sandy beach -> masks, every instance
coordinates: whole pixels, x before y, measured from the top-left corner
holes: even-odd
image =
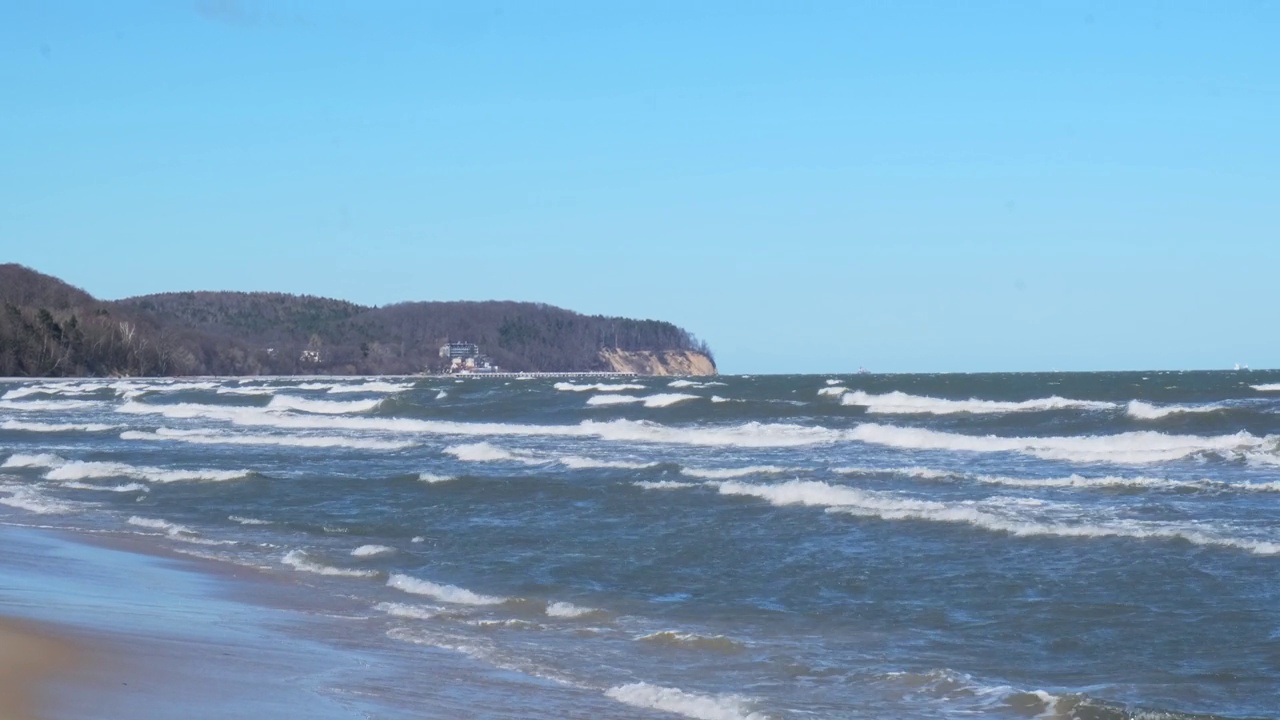
[[[269,607],[270,588],[212,563],[169,558],[84,542],[57,532],[5,526],[0,533],[5,552],[0,564],[0,720],[87,720],[93,718],[210,718],[260,717],[328,719],[370,717],[360,696],[343,696],[335,681],[362,663],[358,653],[336,649],[281,629],[301,621],[287,610]],[[235,593],[250,594],[256,589],[266,603],[259,605],[234,599]]]

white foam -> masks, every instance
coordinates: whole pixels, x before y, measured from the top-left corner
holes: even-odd
[[[102,432],[120,429],[120,425],[95,424],[55,423],[24,422],[13,420],[8,420],[0,424],[0,429],[12,431],[39,432]]]
[[[71,489],[76,489],[96,491],[122,492],[149,492],[148,486],[138,483],[128,483],[120,485],[101,485],[76,481],[69,481],[60,483],[60,487]]]
[[[0,467],[9,468],[52,468],[65,464],[66,460],[56,455],[50,454],[24,454],[18,453],[10,456]]]
[[[60,514],[72,512],[78,509],[74,504],[46,497],[33,488],[15,485],[0,486],[0,491],[9,493],[8,497],[0,497],[0,504],[16,508],[37,514]]]
[[[578,384],[567,382],[558,382],[553,385],[554,389],[561,391],[582,392],[592,391],[601,392],[616,392],[630,390],[642,390],[646,389],[644,385],[634,384],[607,384],[603,383],[591,384]]]
[[[392,574],[387,582],[388,586],[408,593],[427,596],[443,602],[454,604],[475,605],[495,605],[507,602],[508,598],[478,594],[464,588],[422,580],[404,574]]]
[[[711,403],[722,403],[734,401],[732,399],[723,397],[718,395],[712,395],[710,399]]]
[[[1175,480],[1157,477],[1137,477],[1115,476],[1087,477],[1078,475],[1048,478],[1022,478],[986,475],[974,475],[973,480],[986,484],[1031,488],[1077,488],[1081,489],[1112,488],[1135,488],[1176,491],[1181,490],[1219,490],[1243,492],[1280,492],[1280,481],[1257,483],[1239,482],[1227,482],[1208,479],[1192,480]]]
[[[755,702],[749,698],[734,694],[706,695],[687,692],[679,689],[638,682],[609,688],[604,694],[610,698],[631,706],[669,712],[697,720],[767,720],[768,716],[754,710]]]
[[[1267,384],[1251,385],[1252,389],[1261,392],[1280,392],[1280,383],[1271,383]]]
[[[636,637],[637,641],[652,643],[656,644],[724,652],[735,652],[743,649],[744,645],[740,642],[721,634],[709,635],[673,630],[664,630]]]
[[[159,519],[149,518],[138,516],[131,516],[127,521],[128,524],[145,528],[159,530],[172,537],[179,536],[194,536],[199,534],[186,526]]]
[[[444,399],[448,397],[448,393],[444,390],[439,390],[435,397],[436,400],[440,400]]]
[[[299,550],[291,550],[283,556],[282,562],[292,567],[296,570],[327,576],[354,577],[372,577],[377,575],[377,571],[333,567],[314,562],[307,557],[305,553]]]
[[[661,393],[647,396],[609,395],[600,395],[591,397],[587,401],[587,405],[594,406],[638,403],[650,408],[660,408],[691,400],[699,399],[701,396],[679,393]]]
[[[685,379],[680,379],[668,383],[668,387],[677,388],[705,388],[719,386],[727,386],[726,383],[714,381],[699,382]]]
[[[418,480],[432,484],[452,481],[457,478],[453,476],[441,475],[425,472],[419,473]]]
[[[273,524],[270,521],[253,518],[234,515],[231,515],[227,518],[242,525],[256,526],[267,525]]]
[[[314,400],[288,395],[275,395],[267,405],[267,409],[279,411],[287,410],[318,414],[332,415],[347,414],[367,412],[378,407],[382,400],[333,401]]]
[[[575,425],[534,425],[499,423],[478,423],[382,417],[296,415],[268,412],[262,409],[194,404],[153,405],[129,400],[116,408],[117,412],[129,414],[158,414],[169,418],[219,420],[243,426],[263,426],[284,429],[375,431],[419,435],[584,437],[593,437],[609,441],[657,443],[705,446],[766,447],[790,447],[831,443],[847,438],[847,432],[818,427],[756,422],[726,426],[676,427],[645,421],[624,420],[600,421],[587,420]]]
[[[898,448],[978,452],[1014,452],[1044,459],[1086,463],[1107,462],[1126,464],[1141,464],[1176,460],[1203,452],[1236,453],[1274,444],[1272,436],[1260,438],[1245,432],[1219,436],[1173,435],[1150,431],[1132,432],[1110,435],[1030,437],[974,436],[917,428],[910,428],[869,423],[856,426],[849,435],[852,439]]]
[[[114,462],[66,461],[46,472],[44,478],[58,481],[118,477],[126,477],[158,483],[193,481],[226,481],[242,479],[251,475],[249,470],[215,470],[209,469],[185,470],[138,466]]]
[[[912,395],[897,391],[878,395],[855,390],[841,396],[841,405],[866,406],[868,413],[897,414],[954,414],[958,413],[983,414],[1044,411],[1069,409],[1096,410],[1115,409],[1117,404],[1109,402],[1078,400],[1056,396],[1015,402],[983,400],[973,398],[966,400],[954,400]]]
[[[358,558],[369,558],[380,557],[390,555],[396,552],[395,548],[383,545],[369,544],[358,546],[351,551],[351,555]]]
[[[850,391],[848,387],[837,385],[833,385],[831,386],[820,389],[817,394],[820,396],[833,396],[838,397]]]
[[[885,474],[902,476],[920,479],[943,479],[958,475],[956,473],[919,466],[907,466],[909,467],[885,468],[853,467],[837,467],[832,470],[838,474],[857,475],[868,475]]]
[[[638,481],[632,484],[643,489],[660,490],[669,490],[696,487],[699,484],[686,482],[672,481]]]
[[[0,409],[11,410],[21,412],[34,412],[57,411],[85,409],[100,405],[100,402],[83,400],[31,400],[29,401],[0,401]]]
[[[392,394],[412,389],[413,385],[409,383],[390,383],[382,381],[370,381],[362,384],[350,385],[334,385],[328,389],[328,393],[334,394],[349,393],[379,393]]]
[[[686,467],[681,469],[682,474],[692,477],[707,479],[729,479],[762,474],[779,474],[793,472],[795,469],[779,466],[761,465],[736,468],[704,469]]]
[[[756,497],[777,506],[800,505],[824,507],[831,511],[891,521],[911,520],[965,524],[993,532],[1003,532],[1016,537],[1045,536],[1077,538],[1179,539],[1199,545],[1229,547],[1260,555],[1280,555],[1280,542],[1215,534],[1199,526],[1184,526],[1168,523],[1112,519],[1090,522],[1081,519],[1073,508],[1042,501],[1017,498],[988,498],[983,500],[950,503],[922,500],[891,493],[873,492],[815,481],[795,481],[773,485],[755,485],[731,481],[719,484],[721,494]],[[1027,514],[1028,508],[1034,511],[1034,517]]]
[[[588,607],[578,606],[568,602],[553,602],[548,605],[545,611],[548,616],[560,618],[575,618],[602,613],[599,609]]]
[[[604,460],[570,455],[558,457],[556,461],[560,464],[571,469],[643,469],[655,467],[660,463],[654,462],[642,462],[615,460]]]
[[[1223,405],[1166,405],[1160,406],[1147,403],[1137,400],[1132,400],[1127,404],[1126,412],[1129,416],[1139,419],[1150,420],[1162,418],[1174,414],[1206,413],[1229,409]]]
[[[536,464],[540,462],[524,454],[520,454],[491,444],[487,442],[481,442],[448,446],[442,452],[451,455],[462,461],[469,462],[518,462],[526,464]]]
[[[216,394],[225,394],[251,396],[273,395],[282,388],[262,387],[256,387],[251,386],[247,387],[222,387],[217,389]]]
[[[445,609],[434,606],[412,605],[388,602],[380,602],[374,608],[394,617],[425,620],[433,618],[442,613]]]
[[[204,431],[191,431],[160,428],[153,432],[135,431],[125,431],[119,436],[125,440],[175,441],[194,444],[215,445],[277,446],[288,447],[374,449],[379,450],[397,450],[415,446],[415,442],[371,439],[345,436],[296,436],[232,434]]]
[[[842,381],[838,379],[830,378],[824,381],[826,385],[831,386],[839,385]]]

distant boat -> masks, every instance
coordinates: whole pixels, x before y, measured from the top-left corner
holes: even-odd
[[[1243,365],[1237,362],[1234,366],[1235,371],[1249,371],[1250,369],[1248,365],[1246,364]]]
[[[858,374],[870,374],[870,372],[867,368],[863,367],[860,366],[856,372]]]

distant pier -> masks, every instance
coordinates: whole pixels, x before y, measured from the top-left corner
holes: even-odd
[[[428,375],[428,377],[445,378],[488,378],[503,379],[536,378],[597,378],[638,377],[638,373],[630,372],[620,372],[591,371],[587,372],[467,372],[449,373]]]

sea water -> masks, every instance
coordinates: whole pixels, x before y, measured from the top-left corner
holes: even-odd
[[[389,717],[474,717],[807,718],[993,718],[1275,717],[1280,710],[1280,371],[953,375],[875,375],[582,379],[445,378],[97,379],[0,381],[0,519],[12,523],[135,535],[161,546],[278,575],[293,607],[316,607],[317,636],[358,643],[385,682],[334,678],[334,692],[354,692],[383,704]]]

